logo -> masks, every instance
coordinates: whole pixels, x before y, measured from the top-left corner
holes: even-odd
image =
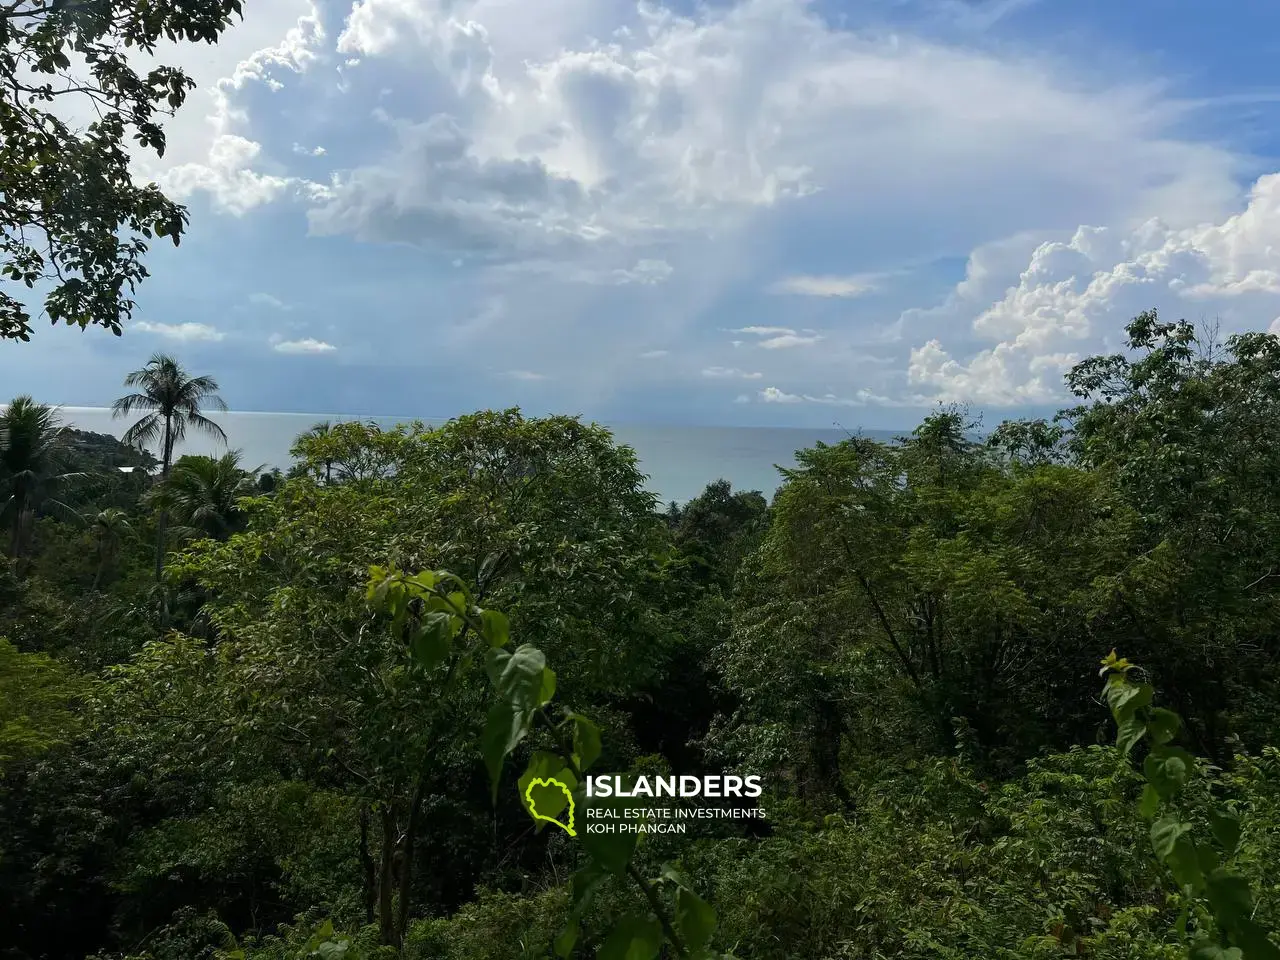
[[[524,796],[529,812],[535,821],[543,821],[557,825],[573,837],[577,835],[574,826],[575,803],[571,791],[563,782],[554,778],[534,778],[526,786]],[[558,813],[566,801],[568,811],[567,824],[550,816],[539,812],[537,804],[541,803],[544,809]]]

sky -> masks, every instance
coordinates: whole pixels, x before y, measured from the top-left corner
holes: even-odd
[[[939,403],[964,402],[988,424],[1067,405],[1062,374],[1085,356],[1120,349],[1125,320],[1148,308],[1233,331],[1280,327],[1280,86],[1275,79],[1280,9],[1272,0],[738,0],[704,4],[571,0],[247,0],[245,18],[215,46],[166,47],[157,59],[184,67],[200,85],[168,128],[166,157],[139,156],[136,171],[190,207],[191,226],[179,249],[155,245],[135,316],[122,335],[38,326],[31,343],[0,345],[5,388],[66,405],[103,405],[121,393],[122,376],[160,350],[215,378],[233,409],[433,417],[517,404],[530,413],[571,412],[608,422],[906,428]]]

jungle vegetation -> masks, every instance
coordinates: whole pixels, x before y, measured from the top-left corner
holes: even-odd
[[[1280,338],[1256,332],[1216,342],[1192,325],[1145,313],[1128,324],[1126,351],[1081,362],[1067,378],[1077,404],[1051,420],[978,425],[965,409],[941,407],[893,444],[858,437],[801,451],[772,500],[717,480],[688,504],[657,504],[631,450],[582,419],[485,410],[438,427],[322,423],[298,438],[286,473],[250,467],[236,455],[174,456],[173,431],[204,425],[218,385],[163,356],[129,378],[130,437],[157,451],[77,432],[51,407],[20,397],[0,417],[0,499],[6,555],[0,579],[0,957],[25,960],[605,957],[872,958],[1275,958],[1280,916],[1280,484]],[[530,777],[557,775],[578,785],[587,772],[760,775],[764,820],[699,822],[684,836],[592,837],[536,828],[521,797]]]

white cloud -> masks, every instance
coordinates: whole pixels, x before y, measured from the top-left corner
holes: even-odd
[[[209,192],[219,210],[239,216],[275,199],[288,190],[302,191],[312,196],[323,196],[323,188],[300,179],[261,173],[251,168],[263,149],[259,143],[234,134],[221,134],[215,138],[206,161],[184,164],[172,168],[161,177],[161,183],[167,192],[178,198],[186,198],[198,190]]]
[[[295,142],[292,146],[292,152],[300,156],[319,157],[326,155],[326,148],[318,145],[312,148],[309,148]]]
[[[831,384],[765,402],[850,403],[864,401],[839,378],[872,342],[857,301],[903,262],[929,263],[972,250],[968,276],[942,307],[908,312],[875,336],[895,351],[896,369],[866,382],[882,401],[912,388],[938,396],[1022,402],[1054,394],[1064,365],[1093,350],[1103,326],[1114,330],[1149,283],[1114,275],[1105,325],[1096,305],[1065,305],[1097,271],[1113,271],[1205,221],[1219,223],[1236,195],[1237,158],[1221,146],[1187,140],[1186,116],[1155,84],[1111,82],[1103,69],[1084,73],[1056,58],[915,36],[838,28],[808,0],[746,0],[673,9],[623,0],[548,0],[534,8],[507,0],[357,0],[342,26],[304,0],[280,0],[273,36],[215,76],[213,122],[194,157],[183,142],[162,182],[181,198],[203,190],[222,211],[242,216],[274,201],[299,200],[312,233],[418,246],[460,266],[441,282],[459,295],[459,318],[495,295],[514,305],[485,335],[514,336],[528,350],[498,364],[542,365],[540,347],[573,341],[584,354],[574,376],[606,394],[622,385],[647,340],[683,352],[681,337],[728,327],[718,310],[747,287],[842,303],[787,302],[823,333],[770,324],[792,319],[749,306],[734,341],[741,366],[749,345],[771,350],[769,374],[799,392],[810,376]],[[1184,290],[1164,280],[1174,302],[1209,311],[1227,301],[1235,311],[1272,294],[1280,272],[1267,264],[1228,278],[1186,274]],[[1037,246],[1083,222],[1106,225],[1081,239],[1079,249],[1042,255]],[[276,125],[261,106],[286,100],[281,115],[324,119],[324,124]],[[343,145],[320,164],[294,139]],[[1019,276],[1034,251],[1051,282]],[[1157,213],[1165,217],[1146,241],[1130,228]],[[631,323],[645,338],[619,345],[617,332]],[[385,111],[371,134],[364,122],[376,105]],[[832,272],[832,242],[840,244],[841,260]]]
[[[799,332],[791,328],[775,326],[749,326],[735,329],[730,332],[759,336],[758,346],[764,349],[774,350],[815,344],[824,338],[810,330]],[[743,341],[735,340],[731,343],[737,348]]]
[[[277,352],[296,355],[330,353],[336,350],[335,345],[309,337],[304,339],[286,341],[281,339],[273,343],[273,349]]]
[[[769,289],[772,293],[834,298],[850,298],[859,297],[877,290],[882,276],[878,274],[858,274],[849,276],[824,276],[802,275],[787,277],[772,284]]]
[[[801,335],[793,333],[788,333],[762,340],[758,345],[764,349],[782,349],[800,346],[807,346],[815,344],[824,339],[819,335]]]
[[[224,339],[225,334],[213,327],[202,323],[189,322],[177,324],[155,323],[147,321],[138,321],[130,324],[130,329],[158,335],[167,339],[179,341],[207,341],[216,342]]]
[[[632,283],[647,285],[659,284],[669,278],[673,271],[671,265],[664,260],[640,259],[632,269],[618,269],[613,271],[614,282],[620,285]]]
[[[548,379],[546,375],[536,372],[525,370],[513,370],[505,372],[504,376],[510,379],[526,382],[534,382],[543,381]]]
[[[1266,328],[1280,309],[1280,173],[1261,177],[1253,187],[1244,210],[1219,222],[1177,229],[1154,219],[1132,230],[1080,227],[1069,240],[1039,243],[1027,264],[994,302],[974,298],[987,293],[990,283],[985,268],[973,268],[941,313],[930,318],[935,323],[954,321],[970,310],[972,336],[995,344],[958,361],[936,336],[911,351],[908,374],[911,383],[935,388],[940,399],[965,399],[1001,405],[1052,401],[1063,397],[1062,376],[1080,358],[1101,348],[1100,337],[1118,332],[1127,319],[1152,306],[1188,319],[1218,318],[1226,330]]]
[[[250,302],[257,305],[270,307],[277,310],[284,311],[289,311],[293,309],[292,305],[285,302],[271,294],[262,292],[255,292],[250,294],[248,298]]]
[[[656,359],[666,357],[669,353],[669,351],[664,349],[657,349],[644,352],[639,355],[639,359]]]
[[[763,374],[759,372],[748,372],[737,369],[718,366],[705,367],[701,372],[703,377],[717,379],[748,379],[752,380],[762,378]]]
[[[768,403],[793,404],[802,402],[802,397],[784,392],[775,387],[765,387],[759,394],[761,401]]]
[[[1177,116],[1150,87],[1089,84],[1046,58],[1015,59],[911,37],[834,29],[806,0],[755,0],[701,7],[694,18],[649,4],[549,0],[534,13],[506,0],[359,0],[337,42],[337,51],[415,72],[432,91],[446,77],[453,93],[437,98],[443,113],[396,118],[397,143],[391,151],[339,175],[312,215],[312,229],[475,255],[570,258],[708,232],[735,232],[751,217],[822,191],[822,214],[848,222],[929,217],[949,223],[978,219],[989,236],[1021,227],[1029,218],[1026,198],[1035,197],[1035,220],[1057,224],[1070,215],[1168,212],[1177,221],[1220,207],[1231,191],[1232,157],[1216,147],[1180,142],[1168,134]],[[874,288],[877,274],[801,275],[780,280],[779,289],[813,296],[852,297]],[[937,233],[939,244],[957,233],[950,227]]]
[[[914,405],[920,402],[917,397],[904,401],[897,401],[865,389],[859,389],[853,397],[842,397],[830,392],[821,395],[799,394],[789,394],[775,387],[768,387],[758,393],[761,401],[768,403],[789,404],[810,403],[822,405],[850,407],[863,407],[871,405],[886,406],[894,406],[903,404]]]
[[[301,7],[280,38],[245,55],[226,73],[209,79],[202,69],[193,70],[213,111],[205,118],[208,134],[193,128],[191,105],[178,114],[178,120],[166,127],[170,144],[178,145],[162,162],[150,157],[139,158],[143,176],[154,176],[166,191],[181,200],[200,190],[210,194],[219,210],[238,216],[287,194],[315,201],[324,195],[324,188],[305,179],[259,169],[265,162],[261,143],[243,134],[251,119],[241,99],[251,86],[259,85],[275,93],[285,87],[279,76],[304,73],[317,63],[326,38],[316,6],[296,0],[278,0],[275,13],[284,17]],[[168,49],[161,47],[154,58],[158,62],[181,62],[191,57],[182,47]],[[240,49],[232,40],[244,30],[236,27],[216,46],[231,51]],[[250,39],[261,36],[259,30],[245,33]],[[268,30],[279,29],[274,20]],[[195,152],[207,144],[202,154]]]

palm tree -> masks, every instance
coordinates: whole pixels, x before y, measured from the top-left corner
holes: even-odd
[[[311,460],[313,450],[319,445],[315,442],[328,437],[333,430],[333,426],[330,421],[323,421],[315,424],[306,431],[297,436],[289,453],[299,460]],[[324,483],[330,484],[333,461],[331,454],[324,450],[319,461],[324,465]]]
[[[226,436],[222,428],[202,414],[203,405],[225,412],[227,405],[217,394],[218,385],[211,376],[191,377],[173,357],[156,353],[142,369],[130,373],[124,380],[124,385],[140,389],[115,401],[112,408],[114,417],[125,417],[136,411],[147,411],[146,415],[126,431],[123,441],[140,446],[159,442],[161,456],[161,482],[167,481],[173,462],[174,447],[185,438],[188,428],[203,432],[225,443]],[[157,582],[162,579],[168,516],[162,504],[158,518],[155,569]]]
[[[67,505],[50,496],[58,488],[84,475],[80,473],[62,472],[67,452],[63,424],[55,408],[38,403],[25,394],[14,399],[0,415],[0,489],[3,500],[0,509],[10,523],[9,554],[15,558],[23,556],[29,547],[36,513],[44,506],[69,513]]]
[[[218,458],[203,456],[183,456],[174,466],[168,479],[154,490],[151,499],[175,520],[173,533],[180,538],[208,538],[224,540],[241,527],[244,517],[237,502],[240,498],[256,495],[256,471],[246,471],[239,466],[240,451],[231,451]]]
[[[124,510],[113,507],[85,517],[91,527],[96,548],[98,564],[93,583],[92,589],[97,590],[109,574],[113,572],[121,545],[126,538],[133,535],[133,529]]]

